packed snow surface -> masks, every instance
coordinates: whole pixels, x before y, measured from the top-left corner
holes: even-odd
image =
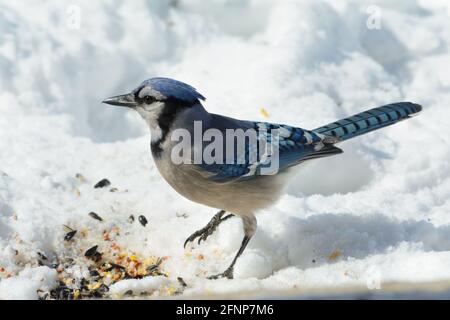
[[[238,294],[242,292],[360,285],[375,289],[390,281],[420,282],[450,280],[450,71],[450,7],[447,1],[330,1],[213,0],[144,1],[44,1],[0,1],[0,299],[21,298],[36,299],[38,290],[47,291],[56,285],[59,274],[49,266],[38,266],[39,253],[51,258],[77,253],[78,264],[71,272],[84,274],[89,263],[82,253],[95,244],[103,251],[110,243],[102,238],[103,230],[121,229],[116,240],[122,251],[143,256],[165,257],[162,267],[167,276],[122,281],[110,286],[113,298],[132,288],[153,297],[171,295],[179,277],[185,280],[184,295]],[[424,105],[420,116],[342,144],[345,153],[328,159],[318,160],[300,168],[281,200],[258,215],[258,231],[235,268],[235,279],[206,280],[207,275],[225,270],[243,239],[240,219],[229,219],[204,243],[183,249],[184,239],[208,222],[216,210],[183,199],[160,177],[149,152],[149,130],[136,112],[101,104],[102,99],[132,90],[143,80],[156,76],[168,76],[191,84],[208,98],[204,105],[209,111],[239,118],[284,123],[310,129],[370,108],[397,101],[412,101]],[[79,231],[72,241],[64,241],[64,224]],[[130,214],[147,216],[148,225],[127,221]],[[92,186],[105,177],[111,181],[111,187],[96,189]],[[96,211],[104,221],[93,220],[87,213]]]

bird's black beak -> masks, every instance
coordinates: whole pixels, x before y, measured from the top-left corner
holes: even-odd
[[[135,100],[134,94],[132,93],[128,93],[130,94],[121,95],[108,98],[101,102],[108,104],[118,106],[133,108],[137,106],[137,102]]]

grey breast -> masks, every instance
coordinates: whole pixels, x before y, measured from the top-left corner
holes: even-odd
[[[171,158],[172,149],[178,142],[171,141],[170,135],[163,144],[164,150],[160,158],[155,159],[156,165],[161,174],[170,185],[179,193],[188,199],[195,202],[215,208],[222,209],[240,215],[253,214],[260,209],[267,207],[277,200],[283,189],[286,173],[268,176],[256,176],[251,179],[239,179],[224,183],[215,181],[208,179],[208,174],[199,170],[195,165],[185,164],[174,164]],[[195,110],[187,110],[184,114],[175,121],[171,129],[183,128],[192,132],[194,120],[201,120],[203,132],[211,127],[224,131],[228,128],[233,129],[237,126],[234,119],[206,113]],[[238,125],[245,128],[246,121]]]

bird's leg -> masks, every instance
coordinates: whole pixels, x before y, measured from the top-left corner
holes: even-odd
[[[250,240],[256,231],[257,225],[257,221],[253,215],[249,217],[242,217],[244,226],[244,237],[241,244],[240,248],[237,253],[229,267],[221,274],[215,275],[208,277],[210,279],[217,279],[223,277],[225,277],[229,279],[233,279],[234,266],[238,258],[241,256]]]
[[[201,242],[201,241],[205,241],[216,229],[219,225],[219,224],[235,215],[231,214],[230,214],[224,217],[223,216],[226,212],[225,210],[221,210],[216,214],[215,214],[209,223],[203,228],[195,232],[190,236],[187,238],[184,244],[184,247],[186,247],[187,243],[193,241],[197,238],[199,238],[198,240],[198,244],[202,243]]]

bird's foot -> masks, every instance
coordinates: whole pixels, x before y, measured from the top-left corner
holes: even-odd
[[[187,238],[184,244],[184,248],[188,244],[186,243],[194,241],[196,238],[200,238],[198,240],[198,244],[202,243],[201,242],[201,241],[205,241],[211,234],[213,234],[216,229],[220,223],[224,221],[233,216],[234,215],[230,214],[222,218],[222,217],[225,212],[226,211],[219,211],[221,212],[217,213],[205,227],[195,232],[190,236]]]
[[[233,267],[229,268],[222,273],[215,275],[209,276],[208,279],[213,280],[215,280],[221,278],[233,279]]]

